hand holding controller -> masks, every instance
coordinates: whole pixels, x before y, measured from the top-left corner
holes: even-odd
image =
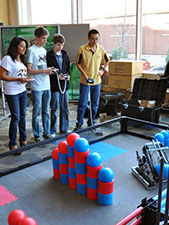
[[[66,80],[68,80],[68,75],[66,74],[61,74],[62,77]]]
[[[69,80],[70,76],[67,74],[59,74],[59,79],[62,80]]]
[[[86,82],[90,84],[93,84],[94,83],[94,79],[87,79]]]
[[[59,71],[59,69],[57,68],[53,68],[52,72],[53,70],[53,73],[56,73],[56,75]]]

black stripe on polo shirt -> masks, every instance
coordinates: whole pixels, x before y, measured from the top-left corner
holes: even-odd
[[[79,57],[78,64],[81,64],[82,60],[82,54],[80,54]]]
[[[106,62],[110,61],[109,60],[106,53],[105,52],[104,57]]]
[[[92,53],[93,56],[95,52],[91,49],[90,50]]]

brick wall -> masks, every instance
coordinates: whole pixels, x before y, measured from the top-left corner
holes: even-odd
[[[167,51],[169,47],[169,36],[166,35],[169,34],[169,31],[165,30],[154,30],[148,27],[143,27],[142,49],[143,54],[156,55],[167,55]],[[101,35],[100,38],[100,44],[103,45],[107,52],[112,52],[113,48],[118,48],[122,42],[122,35],[121,37],[122,31],[122,24],[121,26],[115,25],[100,25],[93,27],[97,29],[98,29]],[[124,44],[125,42],[125,47],[126,47],[129,54],[134,54],[135,52],[135,42],[136,38],[135,35],[136,31],[136,27],[133,25],[126,25],[125,30],[125,35],[126,33]]]

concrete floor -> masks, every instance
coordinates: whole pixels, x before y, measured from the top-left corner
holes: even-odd
[[[8,135],[8,131],[10,120],[10,118],[8,117],[0,121],[0,153],[7,151],[9,151],[8,142],[9,142]],[[30,144],[34,143],[34,137],[32,131],[32,123],[31,125],[32,119],[32,108],[31,103],[30,103],[27,108],[26,124],[27,128],[27,140],[28,144]],[[69,119],[70,117],[69,126],[69,130],[73,131],[74,127],[75,127],[77,111],[77,103],[70,103],[69,106]],[[3,114],[1,110],[0,112],[0,118],[4,117],[3,116]],[[7,106],[7,114],[9,114],[9,111]],[[86,123],[84,123],[84,127],[86,127]],[[57,135],[60,135],[58,132]],[[58,122],[59,124],[59,121]],[[19,139],[19,136],[18,137]],[[18,143],[19,145],[19,142]]]
[[[3,116],[4,115],[2,110],[1,99],[0,100],[0,153],[7,151],[9,151],[8,143],[9,141],[8,135],[8,131],[10,120],[9,116],[2,120],[1,119]],[[27,130],[27,140],[28,144],[30,144],[34,143],[34,139],[32,131],[32,123],[31,125],[32,119],[32,106],[30,101],[29,99],[27,110],[26,122]],[[77,102],[75,103],[70,102],[69,105],[69,130],[72,131],[73,131],[74,128],[76,123],[77,109]],[[165,124],[169,124],[169,112],[161,112],[160,118],[160,122],[161,122]],[[86,120],[85,118],[84,121],[84,128],[87,127]],[[100,123],[100,119],[96,119],[96,124]],[[7,114],[9,114],[9,112],[7,104],[6,103],[7,110]],[[60,135],[60,133],[57,133],[57,135]],[[59,121],[58,122],[59,124]],[[19,139],[19,136],[18,137]]]
[[[53,180],[52,162],[50,160],[5,176],[1,177],[1,184],[19,198],[19,199],[2,207],[0,211],[1,224],[6,225],[7,215],[14,209],[19,208],[24,210],[28,216],[35,218],[40,225],[60,225],[64,224],[75,225],[91,225],[100,224],[115,225],[120,220],[134,210],[141,202],[144,197],[154,197],[157,193],[157,189],[147,191],[144,186],[131,174],[131,167],[136,166],[137,162],[135,152],[137,149],[140,153],[145,142],[147,144],[147,140],[142,139],[127,135],[118,135],[105,141],[106,143],[128,150],[125,153],[105,161],[104,160],[103,167],[109,167],[113,170],[115,175],[114,192],[114,201],[113,205],[107,207],[98,205],[96,201],[89,200],[86,196],[82,196],[76,193],[76,191],[71,189],[66,185],[61,184],[60,181]],[[0,153],[3,152],[8,151],[8,129],[10,118],[6,118],[5,120],[0,121]],[[32,108],[30,104],[27,110],[27,128],[28,144],[34,143],[31,125],[31,112]],[[76,121],[77,104],[73,104],[71,103],[69,107],[70,117],[70,125],[69,129],[73,131]],[[168,123],[168,115],[161,115],[160,120]],[[23,156],[18,157],[24,157],[24,153]]]
[[[0,216],[1,224],[6,225],[7,217],[11,211],[17,208],[24,210],[28,216],[33,217],[37,221],[39,225],[87,225],[85,224],[94,225],[99,224],[114,225],[124,217],[133,211],[140,204],[142,199],[145,197],[149,198],[157,195],[157,188],[153,190],[147,190],[131,173],[131,167],[137,165],[135,150],[141,152],[142,146],[148,141],[133,136],[125,135],[118,135],[104,141],[105,143],[125,149],[125,152],[103,162],[103,167],[110,167],[114,172],[114,193],[113,191],[114,200],[113,204],[109,206],[104,206],[98,205],[97,201],[88,199],[87,196],[79,195],[76,191],[71,189],[66,185],[61,184],[60,181],[53,178],[52,161],[50,160],[5,176],[1,177],[1,184],[16,196],[19,199],[1,207]]]

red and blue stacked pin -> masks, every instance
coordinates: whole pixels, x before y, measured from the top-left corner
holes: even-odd
[[[66,140],[67,140],[68,146],[68,165],[69,181],[69,187],[73,189],[76,189],[77,188],[76,181],[76,177],[75,164],[74,147],[75,141],[79,138],[81,137],[76,133],[72,133],[70,134],[69,134]]]
[[[89,154],[89,143],[85,138],[81,138],[77,133],[72,133],[68,135],[66,140],[59,143],[58,147],[54,148],[52,152],[52,157],[54,177],[56,179],[60,179],[61,183],[65,184],[69,184],[69,187],[78,191],[76,192],[83,195],[87,195],[88,199],[97,200],[99,204],[104,205],[109,205],[113,203],[113,193],[114,175],[113,171],[109,168],[102,168],[102,159],[100,155],[96,152]]]

